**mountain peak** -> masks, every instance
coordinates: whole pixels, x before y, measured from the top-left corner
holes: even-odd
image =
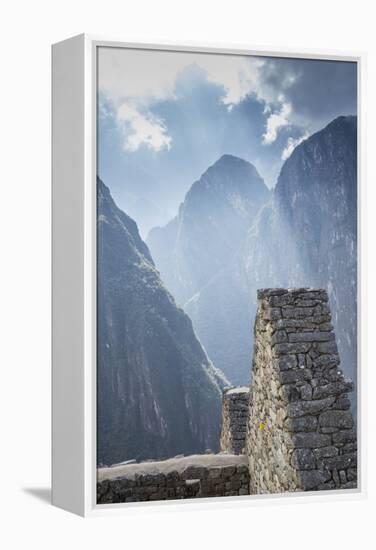
[[[230,154],[223,154],[216,162],[209,167],[203,175],[210,173],[214,171],[220,171],[225,174],[231,173],[231,172],[235,175],[243,172],[245,174],[254,176],[261,180],[262,180],[255,167],[252,163],[241,158]]]
[[[340,115],[331,121],[323,130],[330,128],[343,126],[345,125],[352,126],[356,126],[357,120],[357,116],[355,115]]]
[[[219,193],[226,195],[235,192],[240,193],[243,198],[251,199],[251,195],[255,195],[260,194],[265,198],[269,191],[254,165],[244,159],[228,154],[224,154],[202,174],[202,176],[192,185],[185,198],[185,202],[189,201],[197,195]]]
[[[221,157],[194,183],[188,192],[174,222],[149,234],[148,243],[163,278],[180,303],[184,303],[193,297],[209,279],[217,274],[219,268],[227,264],[241,246],[247,230],[253,222],[259,211],[270,199],[270,192],[254,166],[241,158],[226,154]]]
[[[353,169],[356,164],[357,138],[357,117],[353,115],[338,116],[322,129],[313,134],[296,147],[282,167],[275,190],[277,194],[287,191],[291,194],[300,186],[296,172],[305,173],[307,186],[309,182],[315,182],[316,187],[322,187],[326,178],[329,182],[334,178],[338,178],[344,167]],[[343,173],[343,182],[348,179]]]
[[[247,161],[241,158],[231,154],[225,153],[215,162],[213,166],[218,165],[223,165],[224,163],[241,164],[245,164],[243,163],[250,164]]]

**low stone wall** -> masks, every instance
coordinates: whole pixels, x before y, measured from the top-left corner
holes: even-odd
[[[249,386],[238,387],[232,388],[224,392],[222,400],[222,424],[220,442],[220,450],[226,452],[236,454],[244,454],[247,425],[249,410]]]
[[[357,482],[357,458],[356,437],[348,394],[353,388],[351,381],[345,379],[339,367],[340,361],[332,325],[327,293],[323,290],[301,289],[267,289],[258,291],[258,309],[255,324],[255,337],[250,412],[248,426],[246,451],[249,461],[250,483],[250,494],[291,491],[354,488]]]
[[[248,466],[246,457],[224,454],[225,455],[196,455],[157,462],[150,462],[99,469],[97,479],[97,504],[128,502],[162,500],[245,495],[249,494],[249,479]]]

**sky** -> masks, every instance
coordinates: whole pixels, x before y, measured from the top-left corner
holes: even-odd
[[[340,115],[356,114],[357,98],[357,83],[356,64],[347,62],[164,51],[101,47],[98,52],[98,174],[109,187],[118,206],[135,219],[144,239],[152,227],[165,224],[176,215],[178,208],[190,186],[223,154],[233,154],[253,163],[270,189],[275,185],[282,165],[299,143]]]

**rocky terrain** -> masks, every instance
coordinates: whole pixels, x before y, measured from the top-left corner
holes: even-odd
[[[129,459],[164,458],[181,453],[185,454],[203,452],[207,449],[217,450],[219,443],[221,404],[221,387],[226,383],[223,377],[212,365],[194,333],[190,319],[177,305],[162,283],[147,246],[140,238],[136,223],[116,206],[107,187],[98,179],[98,219],[97,376],[97,463],[108,465]]]

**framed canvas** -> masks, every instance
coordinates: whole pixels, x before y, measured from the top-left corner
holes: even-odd
[[[84,516],[155,503],[221,506],[225,502],[256,504],[261,497],[321,499],[355,498],[364,493],[364,462],[362,424],[364,374],[361,361],[362,274],[360,270],[362,178],[361,55],[184,45],[128,44],[80,35],[52,46],[53,313],[53,383],[52,474],[53,504]]]

